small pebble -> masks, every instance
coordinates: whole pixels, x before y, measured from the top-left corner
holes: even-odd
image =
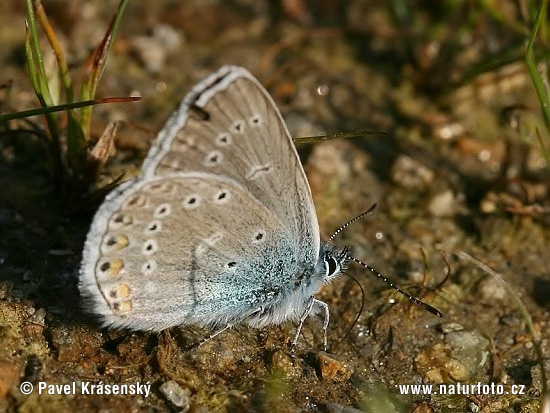
[[[398,184],[405,188],[416,189],[419,187],[424,187],[430,184],[433,180],[435,175],[433,171],[411,157],[404,155],[402,155],[397,158],[392,167],[391,174],[392,179]]]
[[[446,190],[432,197],[429,204],[428,209],[432,216],[439,217],[449,217],[455,214],[457,202],[456,202],[454,194],[451,190]]]
[[[171,380],[162,384],[159,389],[169,402],[175,406],[181,408],[180,412],[187,412],[190,407],[190,399],[191,393],[189,389],[185,389],[180,386],[176,381]]]
[[[45,324],[46,310],[43,308],[41,308],[32,312],[30,319],[29,317],[29,322],[39,325],[44,326]]]
[[[447,334],[453,332],[463,331],[464,327],[461,325],[457,323],[453,322],[448,322],[450,323],[444,323],[441,325],[441,329],[443,333]]]
[[[317,356],[317,370],[319,377],[323,380],[329,380],[337,382],[347,382],[350,378],[353,373],[353,369],[350,367],[329,356],[326,352],[319,352]]]
[[[487,277],[479,282],[478,289],[479,293],[482,299],[486,303],[498,303],[507,300],[508,296],[507,290],[503,284],[493,277]]]
[[[416,357],[415,362],[416,367],[419,373],[423,375],[423,380],[427,382],[439,384],[448,381],[449,379],[461,381],[465,380],[469,378],[469,370],[459,360],[451,356],[451,352],[449,347],[439,343],[430,348],[426,348]]]
[[[487,354],[489,345],[489,341],[477,330],[465,331],[451,332],[445,335],[445,343],[452,347],[452,357],[460,363],[464,371],[465,378],[471,377],[485,365],[487,361]]]
[[[136,37],[132,44],[134,50],[144,65],[147,71],[154,74],[160,72],[164,66],[169,53],[177,49],[180,45],[182,41],[180,33],[167,25],[158,25],[155,29],[151,36],[140,36]]]
[[[287,352],[280,349],[276,349],[272,354],[270,359],[272,368],[283,373],[284,374],[289,377],[292,376],[297,377],[301,376],[302,372],[302,368],[299,363],[296,363],[291,356]]]

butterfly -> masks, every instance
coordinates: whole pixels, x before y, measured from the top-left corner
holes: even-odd
[[[242,67],[224,66],[194,87],[162,129],[147,156],[138,177],[122,184],[108,195],[95,215],[84,246],[80,275],[79,288],[89,310],[99,315],[106,326],[136,330],[158,331],[180,325],[200,325],[223,330],[241,322],[258,328],[287,321],[299,322],[293,341],[296,345],[303,322],[311,311],[324,315],[324,347],[330,313],[327,304],[315,298],[315,293],[344,269],[350,260],[347,248],[339,250],[321,241],[318,223],[309,185],[295,147],[283,119],[272,98],[255,77]]]

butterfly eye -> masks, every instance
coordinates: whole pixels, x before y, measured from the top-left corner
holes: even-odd
[[[132,300],[124,300],[126,301],[115,302],[112,304],[112,308],[115,312],[120,314],[129,313],[131,312],[133,304],[132,305]]]
[[[227,265],[228,268],[233,268],[238,264],[234,261],[230,261],[232,262],[228,262]]]
[[[340,270],[340,266],[336,259],[331,256],[327,255],[325,257],[325,261],[327,268],[326,276],[329,277],[335,275]]]

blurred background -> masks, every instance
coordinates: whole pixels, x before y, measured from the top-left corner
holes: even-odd
[[[528,70],[525,54],[541,2],[524,0],[460,1],[292,0],[168,1],[130,2],[123,13],[95,96],[141,96],[141,101],[94,106],[88,145],[91,149],[110,122],[121,121],[110,156],[91,188],[70,186],[70,197],[57,195],[49,146],[37,131],[46,128],[41,116],[0,124],[0,376],[0,411],[119,411],[308,411],[351,412],[356,410],[393,412],[538,411],[544,389],[540,353],[548,359],[550,298],[549,224],[550,210],[549,135],[541,102],[547,102],[548,19],[545,8],[534,44],[532,65],[541,77]],[[125,180],[136,174],[157,132],[193,84],[226,63],[247,67],[272,94],[294,137],[354,132],[360,136],[298,146],[312,189],[323,237],[377,202],[375,214],[354,224],[335,241],[412,293],[444,312],[442,320],[410,304],[392,289],[355,266],[347,271],[360,281],[365,293],[346,275],[324,289],[320,297],[330,305],[329,354],[322,353],[322,333],[319,322],[309,320],[294,358],[289,352],[292,324],[259,331],[240,326],[192,351],[185,347],[209,334],[205,329],[174,329],[162,335],[103,330],[82,308],[76,284],[82,245],[92,217],[105,192],[100,190],[117,178]],[[86,63],[104,37],[119,3],[113,0],[78,1],[44,0],[42,4],[59,40],[75,85],[86,79]],[[0,102],[2,114],[38,107],[25,57],[25,1],[5,0],[0,5]],[[87,380],[112,383],[151,382],[154,390],[150,397],[21,395],[20,381],[58,383]],[[522,384],[526,390],[524,395],[400,395],[397,384],[458,383]],[[44,35],[40,38],[54,103],[64,102],[54,56]]]

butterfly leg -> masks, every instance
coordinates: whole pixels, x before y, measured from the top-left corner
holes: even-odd
[[[210,340],[214,338],[223,332],[233,327],[236,323],[231,323],[216,331],[214,333],[200,341],[197,346],[198,347]],[[259,308],[254,310],[248,314],[243,318],[243,320],[247,318],[262,312],[264,311],[264,310],[263,306]]]
[[[209,341],[217,336],[223,332],[229,329],[234,325],[232,324],[227,324],[227,325],[211,334],[211,335],[201,340],[197,345],[197,347],[199,347],[208,341]]]
[[[324,346],[324,351],[327,351],[327,347],[328,341],[327,336],[328,324],[329,326],[330,313],[328,305],[324,302],[316,299],[313,299],[313,303],[316,307],[324,312],[323,326]]]
[[[308,300],[306,304],[306,307],[303,313],[300,318],[298,326],[294,337],[291,344],[291,352],[294,353],[302,327],[312,308],[315,301],[318,301],[313,297],[315,296],[311,296]]]

